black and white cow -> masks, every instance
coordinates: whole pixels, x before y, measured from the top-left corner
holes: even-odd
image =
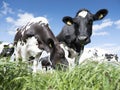
[[[105,60],[106,59],[109,61],[118,61],[118,57],[117,54],[111,54],[107,53],[103,56],[105,56]]]
[[[13,54],[14,50],[13,44],[12,43],[8,43],[2,42],[0,45],[0,57],[9,57]]]
[[[66,25],[63,27],[61,32],[57,35],[57,39],[61,42],[65,42],[66,43],[68,47],[72,48],[77,52],[80,54],[83,52],[84,46],[85,45],[91,42],[90,38],[92,34],[92,31],[93,21],[99,20],[103,19],[107,14],[109,12],[105,9],[102,9],[96,12],[96,14],[92,14],[91,12],[86,9],[81,9],[83,10],[79,10],[74,18],[73,18],[69,16],[64,17],[63,20],[63,21]]]
[[[68,63],[64,55],[64,51],[63,50],[60,46],[59,42],[58,41],[54,35],[49,27],[49,25],[47,19],[43,17],[39,17],[32,19],[28,24],[20,28],[18,28],[17,32],[14,39],[14,44],[15,50],[14,55],[15,53],[15,59],[18,60],[21,58],[24,61],[28,61],[30,57],[34,57],[34,72],[36,72],[36,68],[37,68],[38,61],[43,51],[45,51],[49,54],[50,52],[50,58],[52,65],[53,68],[55,68],[58,63],[59,63],[63,64],[67,66],[68,64]]]
[[[99,48],[85,48],[85,49],[82,55],[81,55],[79,63],[81,63],[88,60],[96,61],[101,62],[105,61],[109,61],[114,62],[112,61],[117,62],[118,62],[118,58],[117,54],[113,54],[106,50]]]

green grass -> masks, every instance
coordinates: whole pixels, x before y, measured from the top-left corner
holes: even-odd
[[[29,70],[27,65],[24,63],[19,63],[8,62],[8,60],[4,61],[5,60],[0,59],[0,90],[120,90],[120,63],[111,63],[103,62],[105,63],[100,63],[93,61],[88,61],[78,66],[77,66],[72,70],[67,70],[66,72],[60,71],[56,71],[52,73],[43,73],[39,72],[35,74],[34,74]]]

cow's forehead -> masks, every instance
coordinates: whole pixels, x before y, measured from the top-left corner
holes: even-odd
[[[88,12],[84,10],[82,12],[81,10],[78,14],[78,16],[80,16],[84,18],[87,16]]]

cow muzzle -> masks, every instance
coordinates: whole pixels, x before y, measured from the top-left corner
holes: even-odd
[[[78,36],[78,42],[79,40],[80,44],[85,45],[89,43],[90,41],[90,39],[86,36]]]

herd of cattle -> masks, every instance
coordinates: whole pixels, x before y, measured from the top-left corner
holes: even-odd
[[[100,20],[104,18],[108,13],[109,12],[105,9],[102,9],[93,14],[89,11],[86,9],[82,9],[77,12],[74,18],[67,16],[63,17],[63,21],[66,25],[63,27],[61,32],[56,36],[53,33],[49,26],[48,20],[46,18],[42,17],[37,17],[28,22],[27,24],[17,29],[17,33],[15,35],[13,44],[3,43],[0,44],[0,53],[1,57],[4,56],[2,57],[10,56],[12,61],[17,61],[21,60],[25,62],[29,62],[29,61],[33,62],[33,72],[37,72],[38,65],[40,68],[41,71],[43,66],[44,67],[47,69],[47,67],[51,67],[53,69],[59,68],[59,65],[63,67],[63,69],[66,69],[68,67],[73,67],[77,64],[81,63],[84,60],[81,60],[84,55],[84,53],[88,54],[90,51],[89,49],[89,52],[85,52],[83,53],[85,45],[91,42],[90,38],[92,34],[92,29],[93,21]],[[115,56],[112,54],[104,54],[105,58],[109,60]],[[96,51],[93,55],[98,56]],[[118,59],[116,54],[116,56],[115,55],[117,61]]]

